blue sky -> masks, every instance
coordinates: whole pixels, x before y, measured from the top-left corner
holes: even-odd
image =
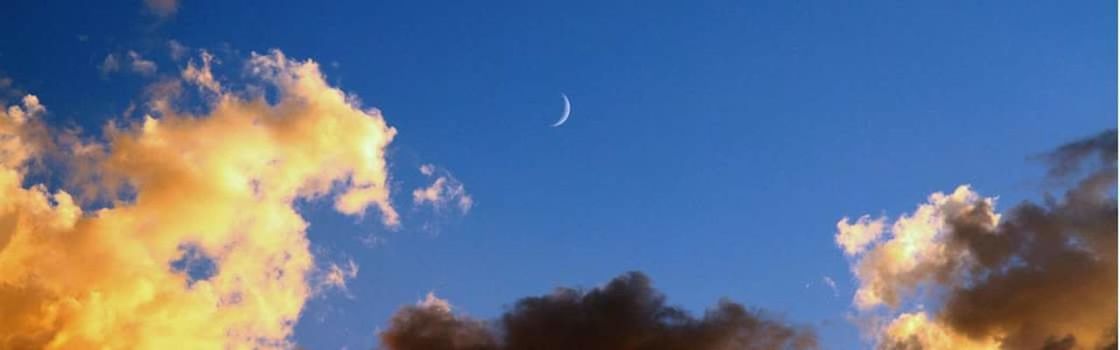
[[[867,213],[894,216],[910,210],[928,194],[965,184],[1008,205],[1039,194],[1041,166],[1028,158],[1071,140],[1116,126],[1116,4],[1111,2],[969,1],[836,3],[827,1],[565,2],[271,2],[267,5],[187,0],[172,17],[152,16],[138,1],[99,5],[32,2],[10,3],[0,17],[0,72],[21,89],[38,95],[50,109],[49,122],[94,132],[138,98],[146,81],[129,74],[102,75],[97,69],[107,54],[135,50],[171,71],[177,65],[167,57],[167,40],[236,57],[278,48],[291,57],[316,59],[331,82],[382,112],[399,133],[390,148],[389,161],[404,226],[393,232],[374,220],[342,216],[315,202],[303,206],[314,248],[328,256],[351,257],[361,268],[347,292],[311,299],[296,329],[296,341],[312,349],[369,348],[394,311],[433,291],[473,317],[493,317],[520,297],[545,293],[557,286],[596,286],[625,271],[644,270],[673,303],[698,312],[723,296],[784,315],[791,322],[814,326],[827,349],[862,348],[857,327],[846,321],[855,287],[846,259],[833,241],[838,219]],[[408,191],[426,181],[416,168],[428,162],[446,169],[464,184],[476,203],[469,213],[436,215],[412,206]],[[561,92],[572,98],[572,118],[560,128],[550,128],[562,109]],[[824,275],[836,280],[839,296],[819,283]],[[370,233],[385,240],[373,248],[359,242]],[[236,72],[236,61],[220,69]]]

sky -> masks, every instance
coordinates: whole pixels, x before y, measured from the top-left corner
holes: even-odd
[[[1116,128],[1116,4],[1111,2],[1011,1],[862,2],[790,1],[649,1],[339,2],[277,1],[265,5],[222,1],[144,0],[91,5],[74,2],[15,2],[0,10],[0,100],[60,135],[32,142],[43,131],[17,123],[1,131],[23,136],[24,143],[3,144],[0,163],[16,175],[8,186],[34,205],[62,212],[67,201],[35,191],[34,182],[75,195],[82,215],[64,221],[89,237],[135,242],[119,259],[148,258],[151,270],[105,266],[99,292],[147,290],[127,278],[167,268],[188,282],[249,293],[235,286],[261,271],[252,262],[262,258],[291,275],[258,291],[295,321],[278,321],[265,309],[200,312],[194,320],[225,319],[216,326],[262,334],[310,349],[373,349],[399,310],[433,295],[461,316],[497,319],[522,297],[547,294],[557,287],[596,288],[630,271],[644,272],[669,303],[700,316],[724,297],[814,332],[821,349],[859,349],[883,343],[863,306],[895,303],[856,295],[884,279],[854,272],[889,239],[844,246],[843,217],[863,228],[880,216],[889,229],[903,213],[918,216],[923,202],[952,221],[949,202],[982,207],[989,197],[1000,212],[1025,200],[1043,202],[1051,150]],[[237,177],[243,169],[253,181],[241,198],[207,185],[204,174]],[[199,292],[190,286],[165,292],[188,306],[160,311],[188,318]],[[70,282],[38,286],[82,301],[93,290]],[[71,275],[81,266],[63,256],[35,273]],[[0,265],[38,261],[0,246]],[[201,219],[223,235],[170,228]],[[562,93],[571,99],[571,117],[560,127],[550,127],[563,112]],[[82,314],[103,320],[140,313],[132,303],[125,313]],[[147,238],[101,231],[153,229]],[[272,321],[274,326],[249,327],[253,314]],[[251,163],[253,157],[276,157],[282,165]],[[919,310],[929,295],[900,303]],[[248,119],[277,113],[275,123]],[[137,210],[98,214],[97,207]],[[246,96],[261,94],[264,108]],[[889,319],[903,313],[878,310]]]

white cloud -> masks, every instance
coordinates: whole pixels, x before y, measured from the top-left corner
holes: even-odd
[[[823,276],[822,279],[822,283],[824,283],[832,291],[834,295],[838,296],[839,294],[836,283],[835,282],[831,277],[827,276]]]
[[[473,206],[474,202],[472,197],[466,192],[464,184],[459,181],[447,171],[430,164],[424,164],[418,170],[423,174],[430,177],[436,177],[430,186],[415,189],[412,193],[414,205],[430,205],[437,210],[444,208],[450,203],[455,204],[462,214],[466,214]],[[436,171],[440,171],[440,175],[436,176]]]

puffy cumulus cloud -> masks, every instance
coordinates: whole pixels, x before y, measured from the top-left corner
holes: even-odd
[[[913,213],[897,219],[884,237],[868,243],[866,251],[853,254],[853,271],[860,284],[853,304],[866,312],[884,311],[875,306],[886,305],[887,315],[898,313],[890,323],[876,329],[879,347],[897,349],[1091,349],[1116,348],[1117,266],[1116,130],[1110,130],[1094,137],[1066,145],[1045,156],[1053,182],[1071,184],[1060,199],[1048,195],[1044,204],[1021,203],[1002,216],[996,212],[994,199],[982,197],[964,185],[949,194],[935,193]],[[931,302],[935,307],[932,312],[899,312],[909,303]],[[849,247],[839,243],[846,253]]]
[[[665,305],[664,296],[652,288],[649,279],[641,273],[630,273],[610,281],[606,286],[585,291],[561,288],[548,295],[521,299],[496,322],[484,322],[467,317],[454,315],[446,302],[432,296],[420,304],[403,308],[392,318],[390,328],[381,333],[382,346],[392,350],[429,349],[470,349],[474,350],[501,349],[522,350],[572,349],[607,350],[646,349],[811,349],[817,346],[813,333],[809,330],[793,327],[729,301],[722,301],[699,318],[693,317],[683,310]]]
[[[387,349],[393,350],[408,349],[426,350],[430,349],[453,350],[461,349],[482,350],[499,348],[496,337],[485,322],[454,315],[449,302],[429,293],[425,299],[412,306],[408,306],[398,311],[392,318],[390,328],[380,334],[381,343]]]
[[[969,350],[1000,349],[1000,344],[996,339],[990,338],[974,340],[951,329],[947,325],[931,320],[925,312],[902,313],[883,329],[883,343],[879,344],[879,349],[899,350],[942,349]]]
[[[855,220],[857,221],[851,224],[846,216],[837,223],[837,233],[834,240],[843,248],[846,254],[851,255],[861,253],[867,245],[879,238],[884,231],[885,218],[872,219],[867,214]]]
[[[306,300],[315,294],[312,274],[319,269],[305,233],[308,224],[293,207],[299,201],[333,197],[336,210],[357,216],[374,206],[385,224],[396,225],[398,217],[389,201],[385,149],[396,133],[375,110],[363,110],[341,91],[328,85],[314,62],[292,60],[277,51],[249,59],[249,74],[276,94],[223,92],[214,96],[206,111],[186,112],[170,107],[135,124],[107,126],[102,143],[52,135],[39,117],[46,110],[33,95],[0,114],[0,311],[0,349],[58,349],[285,348]],[[66,161],[75,191],[50,190],[27,174],[34,163],[50,154]],[[357,265],[326,267],[326,281],[340,285],[357,274]],[[115,200],[83,208],[86,193],[111,193]]]
[[[424,299],[418,302],[417,304],[420,308],[431,309],[442,312],[447,313],[451,312],[452,307],[449,301],[445,299],[440,298],[433,292],[429,292]]]
[[[855,295],[855,305],[862,310],[885,304],[892,307],[898,307],[903,297],[914,293],[923,283],[944,277],[943,272],[953,270],[961,254],[949,248],[945,233],[949,225],[948,221],[976,208],[991,208],[994,200],[990,198],[982,198],[967,186],[960,186],[950,193],[934,193],[911,214],[902,216],[893,223],[885,239],[865,242],[854,251],[868,250],[860,254],[853,254],[858,258],[853,271],[860,283]],[[848,226],[849,231],[867,231],[866,227],[873,225],[882,227],[883,223],[878,224],[857,222],[855,230]],[[999,216],[993,215],[988,225],[994,225]],[[847,254],[852,246],[841,244]],[[846,231],[840,231],[837,241],[842,242],[840,238]],[[837,228],[843,229],[845,221],[841,221]]]
[[[430,205],[437,210],[441,209],[452,203],[458,207],[461,213],[465,214],[470,210],[474,203],[473,198],[466,192],[464,184],[455,178],[450,172],[438,168],[431,164],[425,164],[420,166],[419,171],[426,176],[435,178],[432,184],[426,187],[418,188],[412,192],[414,204],[419,205]],[[437,176],[437,171],[441,173]]]

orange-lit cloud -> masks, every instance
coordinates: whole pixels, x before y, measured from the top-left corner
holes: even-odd
[[[211,65],[214,59],[213,55],[203,50],[200,56],[201,64],[197,64],[192,60],[182,72],[181,76],[184,80],[192,83],[203,89],[213,93],[219,93],[221,90],[221,85],[215,78],[211,70]],[[171,41],[172,54],[173,58],[177,55],[183,55],[176,50],[187,50],[179,45],[175,41]]]
[[[1117,204],[1116,200],[1117,136],[1115,129],[1063,146],[1042,158],[1050,165],[1051,182],[1072,184],[1060,199],[1048,195],[1045,204],[1021,203],[1002,215],[995,210],[995,199],[983,197],[965,185],[948,194],[934,193],[911,214],[899,217],[886,230],[884,220],[869,220],[866,216],[849,225],[847,218],[839,222],[836,242],[852,260],[852,272],[860,283],[852,304],[869,319],[887,317],[891,322],[866,322],[880,349],[1116,349],[1117,301]]]
[[[35,96],[26,96],[21,104],[0,112],[0,310],[0,348],[71,349],[286,348],[305,301],[318,290],[309,277],[317,273],[324,275],[323,284],[340,287],[357,274],[357,265],[318,267],[305,233],[308,224],[292,205],[300,200],[332,199],[338,212],[358,216],[374,208],[385,225],[396,226],[400,219],[390,202],[385,149],[396,133],[375,109],[363,109],[343,92],[328,85],[314,62],[292,60],[277,51],[249,58],[248,74],[262,82],[258,90],[276,91],[275,99],[266,99],[263,93],[225,90],[209,74],[209,58],[190,65],[184,81],[213,92],[207,112],[198,113],[175,109],[176,94],[156,92],[148,95],[164,101],[140,122],[108,125],[101,143],[50,131],[40,118],[46,110]],[[70,173],[70,191],[51,189],[33,182],[36,163],[48,157],[62,159]],[[188,270],[194,263],[212,267],[202,275]],[[101,199],[110,204],[91,205]]]
[[[975,340],[954,330],[949,326],[931,319],[924,311],[915,313],[903,313],[898,316],[882,329],[881,348],[905,350],[934,349],[973,350],[1001,349],[1001,344],[994,336]]]
[[[869,248],[861,254],[854,254],[859,258],[852,271],[861,283],[855,294],[854,304],[861,309],[867,309],[884,304],[891,307],[898,307],[903,298],[913,294],[922,283],[938,278],[937,274],[951,268],[962,256],[947,248],[946,233],[950,218],[954,218],[983,204],[990,208],[994,201],[990,198],[982,198],[967,186],[960,186],[950,194],[938,193],[930,195],[927,202],[921,205],[911,214],[902,216],[894,222],[889,231],[889,238],[881,240],[864,242]],[[866,226],[872,225],[882,227],[882,221],[868,221],[862,218],[853,226],[844,227],[844,220],[838,226],[837,242],[841,242],[845,233],[857,232],[861,230],[855,227],[864,226],[864,231],[875,230]],[[854,246],[841,244],[847,253]],[[998,219],[998,215],[992,215],[993,221]],[[863,251],[865,247],[859,247],[856,252]]]
[[[884,226],[885,218],[871,219],[869,215],[864,215],[856,220],[854,223],[850,223],[847,217],[842,218],[837,224],[837,234],[835,238],[836,243],[842,247],[847,255],[852,255],[860,253],[864,250],[867,245],[878,239],[884,231]]]

